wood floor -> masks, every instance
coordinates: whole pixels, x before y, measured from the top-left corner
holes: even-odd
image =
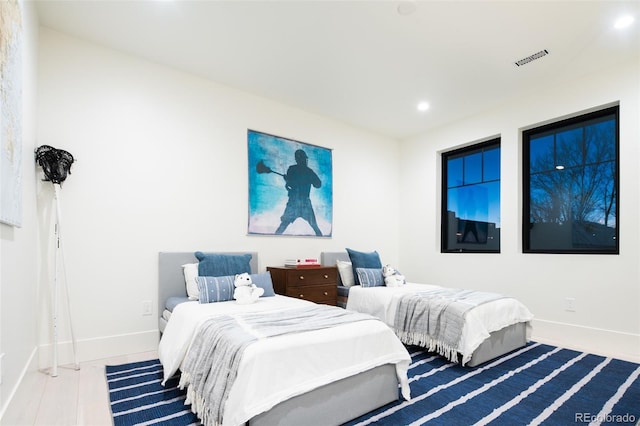
[[[58,376],[54,378],[44,371],[33,372],[28,374],[0,423],[3,426],[35,425],[39,426],[62,425],[76,425],[89,426],[112,425],[107,388],[105,377],[105,365],[114,365],[157,358],[157,352],[147,352],[130,355],[81,363],[79,370],[75,370],[73,366],[59,366],[58,371]]]

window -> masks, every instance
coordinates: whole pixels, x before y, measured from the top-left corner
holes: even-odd
[[[500,138],[447,153],[442,155],[442,219],[441,248],[442,252],[477,252],[498,253],[500,249]]]
[[[528,253],[584,253],[619,254],[618,238],[619,174],[618,156],[619,146],[618,139],[619,109],[618,106],[528,130],[523,133],[523,195],[523,252]]]

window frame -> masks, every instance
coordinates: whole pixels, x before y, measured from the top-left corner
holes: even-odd
[[[448,193],[449,189],[448,180],[449,177],[448,160],[453,157],[472,155],[478,153],[483,153],[497,148],[499,151],[498,172],[498,179],[491,179],[486,181],[482,178],[480,183],[493,182],[497,181],[501,191],[501,157],[501,137],[499,136],[467,146],[449,151],[441,153],[441,175],[442,179],[441,186],[441,253],[500,253],[501,249],[500,231],[497,234],[498,239],[497,248],[493,249],[465,247],[466,248],[448,248],[448,221]],[[501,210],[501,198],[499,202]],[[482,175],[484,175],[484,165]]]
[[[620,205],[620,124],[619,105],[615,105],[554,122],[522,131],[522,165],[523,169],[522,190],[523,197],[522,224],[522,247],[523,253],[558,254],[619,254],[620,240],[620,223],[619,219]],[[607,117],[614,116],[614,134],[615,166],[614,170],[615,210],[615,247],[609,248],[600,247],[579,249],[574,247],[570,249],[544,248],[531,248],[531,174],[531,138],[543,134],[555,135],[571,128],[585,128],[589,122]],[[584,163],[580,164],[583,169],[589,165]],[[609,161],[607,160],[591,164],[599,164]]]

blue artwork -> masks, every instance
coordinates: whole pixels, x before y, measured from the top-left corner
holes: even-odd
[[[332,151],[329,149],[255,131],[248,129],[248,158],[249,208],[248,234],[269,235],[283,235],[332,237]]]

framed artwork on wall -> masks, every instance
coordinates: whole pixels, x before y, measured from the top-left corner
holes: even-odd
[[[327,237],[332,237],[332,151],[326,148],[248,129],[248,175],[249,189],[248,235],[277,235]]]
[[[22,147],[22,29],[21,4],[16,0],[0,1],[0,151],[0,222],[19,227],[22,223],[22,193],[21,189]]]

